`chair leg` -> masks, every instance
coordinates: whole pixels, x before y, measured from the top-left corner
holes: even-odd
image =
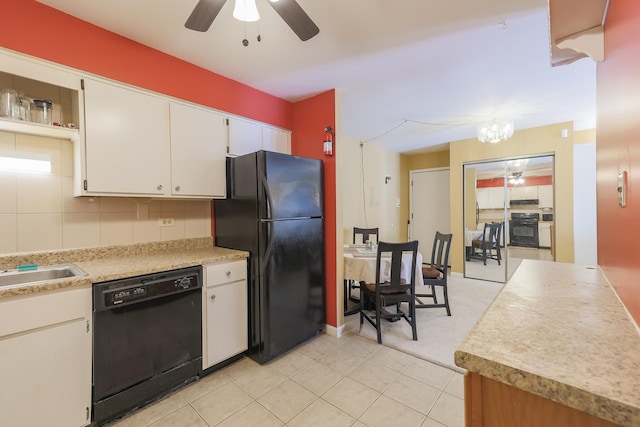
[[[431,291],[433,296],[434,304],[436,304],[438,303],[437,299],[437,295],[435,290],[435,286],[433,285],[431,285]]]
[[[411,318],[411,322],[413,339],[415,341],[417,341],[417,334],[416,319],[416,315],[415,298],[413,298],[409,303],[409,309]]]
[[[381,304],[379,304],[379,301],[376,301],[376,326],[375,324],[377,335],[377,340],[379,344],[382,344],[381,325],[380,321],[381,317]]]
[[[447,285],[445,284],[443,287],[443,292],[444,296],[445,304],[446,311],[448,316],[452,316],[451,315],[449,304],[448,297]]]

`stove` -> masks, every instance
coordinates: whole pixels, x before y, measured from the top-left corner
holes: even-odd
[[[509,225],[510,241],[511,246],[529,247],[538,248],[539,246],[538,223],[540,218],[539,213],[512,213]]]

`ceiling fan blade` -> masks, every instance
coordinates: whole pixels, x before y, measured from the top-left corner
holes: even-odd
[[[301,40],[305,41],[313,37],[319,33],[319,29],[316,25],[295,0],[280,0],[276,1],[268,1],[275,10]]]
[[[199,1],[185,23],[185,27],[192,30],[202,32],[206,32],[224,5],[227,0],[199,0]]]

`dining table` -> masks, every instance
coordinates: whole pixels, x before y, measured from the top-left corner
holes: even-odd
[[[374,283],[376,274],[377,251],[377,247],[367,248],[365,244],[344,245],[343,255],[344,259],[345,301],[345,315],[352,314],[358,311],[358,307],[348,309],[348,288],[353,281],[358,282]],[[402,259],[401,270],[401,278],[407,280],[411,266],[412,259],[411,254],[405,254]],[[422,266],[423,255],[417,251],[416,261],[415,282],[418,285],[423,283]],[[388,280],[390,276],[390,271],[391,261],[390,257],[382,257],[381,261],[382,267],[382,280]]]
[[[465,227],[465,231],[464,235],[466,260],[469,261],[469,258],[472,252],[473,240],[482,239],[483,230],[474,230],[466,228]]]

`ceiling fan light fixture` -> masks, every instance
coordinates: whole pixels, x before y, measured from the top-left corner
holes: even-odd
[[[519,172],[513,172],[510,177],[509,179],[509,183],[513,185],[516,185],[523,184],[525,180],[522,177],[522,171],[517,171]]]
[[[509,139],[512,135],[513,137],[514,129],[513,121],[509,120],[501,120],[495,119],[491,121],[480,125],[477,130],[477,137],[480,142],[485,143],[497,143]]]
[[[260,18],[255,1],[256,0],[235,0],[235,4],[233,13],[233,17],[241,21],[246,22],[254,22],[259,20]]]

